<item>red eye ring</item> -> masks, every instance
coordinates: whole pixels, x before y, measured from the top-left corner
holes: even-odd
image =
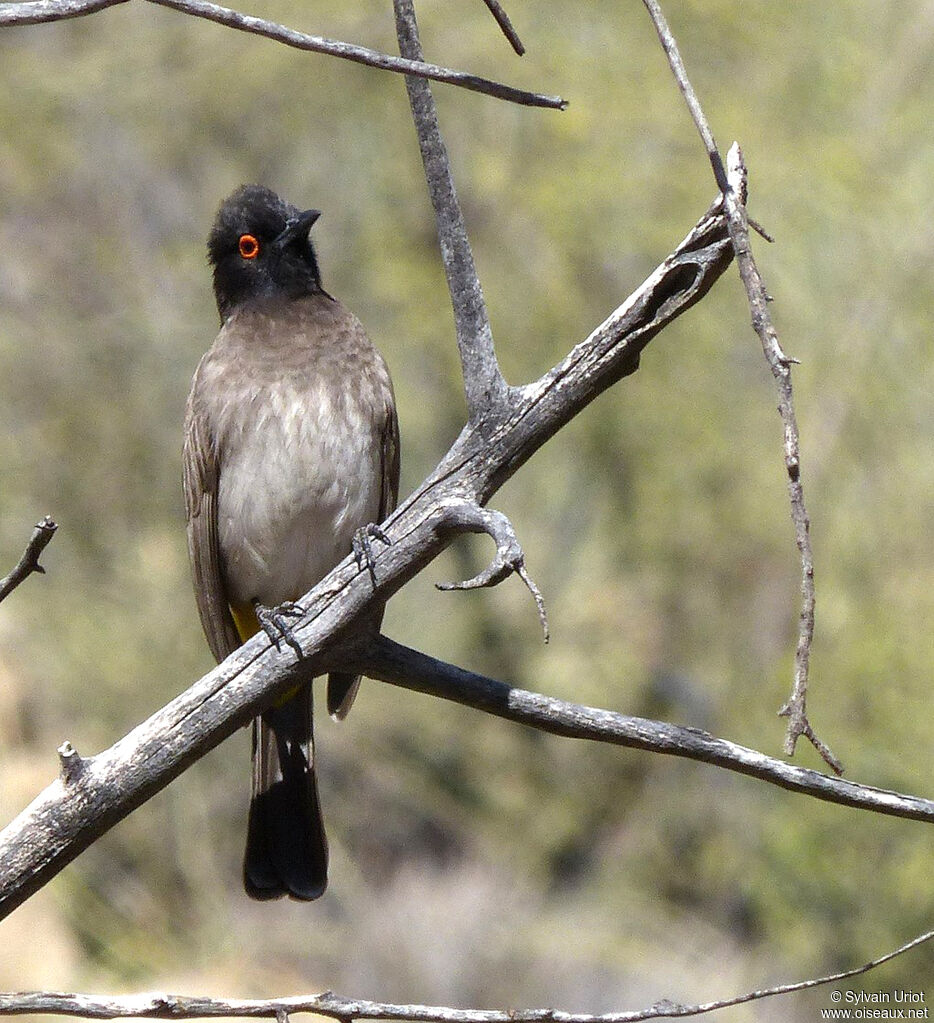
[[[241,257],[245,259],[252,259],[256,258],[260,250],[260,246],[256,237],[250,234],[244,234],[240,236],[238,246]]]

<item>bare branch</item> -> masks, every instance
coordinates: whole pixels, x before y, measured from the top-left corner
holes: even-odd
[[[572,417],[581,407],[617,381],[637,370],[641,351],[667,323],[703,297],[732,259],[732,249],[724,233],[722,199],[718,198],[675,250],[638,289],[564,359],[536,381],[516,390],[521,397],[507,425],[525,435],[527,428],[534,445],[525,457],[529,456]],[[503,480],[495,474],[490,481],[499,486]],[[481,495],[481,504],[487,499],[485,490]]]
[[[229,659],[100,755],[82,759],[68,742],[58,749],[62,773],[0,835],[0,919],[9,913],[104,832],[183,771],[193,761],[249,720],[269,700],[268,690],[280,691],[279,682],[291,677],[295,683],[320,671],[321,659],[313,656],[297,663],[291,651],[278,654],[263,635],[236,651]]]
[[[783,352],[768,309],[769,298],[751,251],[748,219],[746,210],[747,182],[746,170],[739,146],[735,142],[728,155],[729,174],[725,169],[711,129],[688,77],[675,40],[657,0],[643,0],[655,26],[673,72],[706,148],[717,183],[723,197],[730,235],[741,279],[745,288],[753,325],[776,383],[779,396],[778,409],[783,425],[784,440],[783,449],[792,520],[800,559],[802,604],[800,613],[792,695],[778,713],[789,718],[784,747],[787,755],[793,755],[798,737],[805,736],[835,773],[843,774],[843,765],[813,730],[806,713],[810,650],[814,634],[815,598],[813,556],[801,475],[799,435],[794,406],[790,366],[795,360],[788,358]]]
[[[277,23],[249,15],[202,0],[150,0],[150,2],[242,31],[264,36],[294,48],[326,54],[383,70],[427,78],[522,105],[563,110],[568,104],[562,97],[526,91],[468,73],[416,60],[407,60],[358,45],[299,32]],[[0,4],[0,27],[45,23],[91,14],[127,0],[24,0]]]
[[[127,1],[125,0],[27,0],[27,2],[6,3],[0,4],[0,27],[44,23],[72,18],[94,13],[103,9]]]
[[[697,96],[689,80],[676,42],[657,0],[643,0],[653,22],[675,78],[689,109],[707,151],[717,184],[723,195],[729,190],[729,184],[723,162],[708,122],[704,114]]]
[[[560,97],[529,92],[467,73],[424,62],[418,59],[410,60],[386,54],[358,45],[302,33],[278,24],[202,0],[149,0],[154,3],[246,32],[261,35],[297,49],[322,53],[347,59],[374,68],[435,80],[523,105],[559,109],[564,109],[568,103]]]
[[[408,1023],[636,1023],[647,1020],[696,1016],[750,1002],[843,981],[865,973],[921,945],[934,937],[934,931],[930,931],[886,954],[858,967],[822,977],[749,992],[720,1000],[689,1005],[663,1001],[641,1010],[588,1014],[549,1009],[515,1009],[501,1010],[457,1009],[439,1006],[385,1003],[345,998],[331,992],[266,999],[224,999],[166,994],[150,994],[110,997],[49,992],[0,993],[0,1015],[49,1014],[98,1019],[135,1018],[184,1019],[241,1017],[246,1018],[274,1018],[280,1023],[285,1023],[292,1014],[311,1012],[347,1023],[354,1020],[393,1020]]]
[[[39,557],[54,535],[57,529],[57,525],[50,517],[46,516],[37,524],[20,560],[11,572],[0,581],[0,602],[4,599],[19,585],[33,573],[44,574],[45,570],[39,563]]]
[[[724,198],[730,233],[739,272],[747,294],[754,329],[758,335],[777,386],[779,396],[778,409],[783,424],[784,440],[783,449],[791,513],[801,565],[801,605],[792,696],[778,713],[789,718],[784,747],[788,755],[793,755],[798,737],[806,737],[834,772],[842,775],[844,766],[813,730],[806,713],[810,653],[815,623],[815,595],[813,556],[800,467],[799,435],[794,406],[790,359],[783,352],[768,309],[768,296],[751,251],[746,209],[746,170],[740,148],[735,142],[727,156],[731,188]]]
[[[483,0],[505,36],[516,53],[521,57],[525,52],[525,47],[514,28],[508,16],[498,0]]]
[[[587,707],[516,688],[446,663],[381,636],[358,655],[353,667],[371,677],[401,687],[457,702],[552,734],[595,741],[699,761],[759,779],[782,788],[834,803],[887,815],[934,823],[934,801],[861,784],[795,766],[698,729]]]
[[[457,197],[446,149],[440,130],[436,106],[428,81],[407,76],[406,83],[413,119],[415,123],[428,188],[434,210],[442,257],[454,312],[457,340],[465,385],[469,422],[477,423],[489,416],[492,406],[501,404],[507,389],[496,359],[490,324],[463,217]],[[412,0],[394,0],[396,28],[401,54],[415,62],[423,61],[423,57]]]

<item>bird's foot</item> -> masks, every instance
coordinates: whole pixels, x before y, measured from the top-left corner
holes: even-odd
[[[281,641],[284,640],[295,652],[299,660],[303,658],[303,652],[301,646],[288,621],[287,617],[299,617],[305,613],[305,609],[299,604],[291,601],[286,601],[279,605],[270,608],[254,600],[253,605],[258,622],[265,633],[277,650],[281,651]]]
[[[388,547],[392,541],[377,523],[370,523],[355,531],[352,540],[352,547],[355,560],[359,569],[367,569],[374,589],[376,582],[374,567],[374,557],[372,545],[372,540],[378,540]]]

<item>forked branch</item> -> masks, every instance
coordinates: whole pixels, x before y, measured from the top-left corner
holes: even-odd
[[[407,74],[407,86],[433,204],[454,311],[468,406],[468,424],[435,471],[383,526],[392,541],[363,568],[350,556],[301,600],[306,612],[294,627],[305,655],[300,662],[259,635],[103,754],[83,759],[69,742],[60,747],[61,776],[0,834],[0,918],[44,884],[86,846],[288,688],[334,668],[355,667],[373,677],[462,703],[556,734],[612,743],[702,761],[836,803],[916,820],[934,822],[934,802],[806,771],[697,730],[581,706],[516,689],[436,660],[384,638],[347,639],[376,602],[383,602],[430,562],[459,530],[486,531],[497,541],[497,554],[487,571],[459,586],[488,585],[516,571],[538,595],[524,568],[521,546],[506,518],[483,507],[500,486],[542,445],[602,391],[637,368],[641,351],[662,328],[704,296],[736,254],[757,329],[779,384],[792,508],[802,560],[804,596],[794,694],[788,706],[790,747],[801,733],[818,743],[806,720],[807,659],[813,625],[813,589],[807,519],[801,489],[789,366],[767,314],[767,298],[749,249],[743,161],[735,149],[729,178],[656,1],[645,0],[706,144],[721,195],[686,238],[634,294],[542,378],[521,388],[508,388],[497,365],[489,323],[427,78],[443,81],[522,103],[561,107],[561,99],[528,93],[423,62],[411,0],[394,0],[401,58],[313,37],[200,0],[151,1],[296,46]],[[545,1010],[497,1011],[390,1005],[339,998],[332,994],[258,1002],[218,1001],[157,995],[131,999],[98,999],[63,994],[0,996],[0,1014],[43,1012],[96,1017],[274,1016],[283,1023],[291,1012],[312,1011],[341,1020],[386,1018],[424,1023],[608,1023],[698,1014],[858,975],[932,938],[931,932],[861,967],[826,977],[691,1006],[663,1002],[647,1009],[594,1016]],[[0,25],[52,20],[97,11],[113,0],[36,0],[0,8]],[[485,0],[504,28],[509,23],[496,0]],[[26,574],[40,569],[37,551]]]

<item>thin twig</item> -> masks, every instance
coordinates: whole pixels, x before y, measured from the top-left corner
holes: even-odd
[[[498,0],[483,0],[516,53],[521,57],[525,52],[525,48],[508,16]]]
[[[776,383],[779,397],[778,410],[782,421],[784,438],[783,449],[792,520],[800,559],[802,604],[800,609],[792,695],[778,713],[789,718],[783,747],[789,756],[794,753],[797,740],[802,735],[809,739],[826,763],[838,774],[843,774],[843,765],[814,731],[807,718],[806,709],[810,651],[814,632],[815,600],[813,557],[801,475],[799,433],[795,414],[790,366],[795,360],[788,358],[782,350],[768,307],[769,298],[751,251],[746,203],[746,171],[738,145],[734,144],[728,156],[729,173],[725,168],[707,119],[688,77],[675,40],[657,0],[643,0],[652,19],[674,74],[708,154],[715,178],[723,196],[730,236],[742,282],[745,288],[753,325]]]
[[[0,581],[0,601],[6,598],[9,594],[14,589],[33,573],[44,574],[45,570],[39,563],[39,557],[54,535],[57,529],[57,525],[50,517],[46,516],[37,524],[20,560],[11,572]]]
[[[695,92],[689,81],[677,44],[657,0],[643,0],[654,24],[674,75],[691,113],[692,117],[704,143],[718,187],[723,194],[729,187],[726,173],[723,162],[713,135]]]
[[[507,389],[496,359],[491,328],[462,212],[457,197],[446,148],[441,134],[436,107],[430,85],[423,79],[407,77],[406,83],[412,114],[416,129],[428,188],[434,210],[443,263],[454,311],[458,347],[462,364],[469,422],[493,421],[489,415],[491,404],[501,400]],[[394,0],[396,28],[401,54],[417,64],[423,57],[412,0]]]
[[[664,1000],[644,1009],[593,1014],[547,1009],[512,1009],[504,1010],[458,1009],[441,1006],[385,1003],[345,998],[330,992],[265,999],[216,999],[207,997],[152,993],[126,996],[107,996],[49,992],[0,993],[0,1015],[49,1014],[98,1019],[133,1018],[184,1019],[245,1017],[250,1018],[274,1018],[281,1023],[286,1023],[291,1014],[315,1013],[346,1023],[355,1020],[393,1020],[408,1023],[638,1023],[646,1020],[697,1016],[742,1004],[840,982],[864,974],[934,938],[934,931],[930,931],[890,952],[859,967],[814,979],[757,990],[715,1001],[687,1005]]]
[[[478,76],[437,65],[397,57],[354,44],[299,32],[277,23],[249,15],[202,0],[149,0],[154,3],[239,30],[264,36],[294,48],[327,54],[388,71],[432,79],[522,105],[564,110],[568,103],[561,97],[526,91]],[[0,4],[0,27],[46,23],[91,14],[127,0],[25,0],[21,2]]]
[[[785,753],[793,755],[798,737],[803,736],[808,739],[827,764],[838,774],[843,774],[843,764],[815,733],[807,717],[806,708],[810,652],[815,626],[815,594],[813,556],[800,467],[799,434],[794,406],[790,359],[783,352],[768,309],[768,295],[751,251],[745,204],[746,170],[739,145],[734,144],[728,155],[729,178],[733,185],[724,197],[728,223],[739,272],[746,290],[753,323],[778,389],[778,410],[782,421],[784,438],[783,447],[791,514],[801,565],[801,601],[792,695],[778,713],[789,718],[784,745]]]
[[[564,110],[568,102],[561,97],[526,91],[468,73],[420,61],[408,60],[358,45],[299,32],[282,25],[201,0],[149,0],[154,3],[239,30],[264,36],[294,48],[327,54],[384,70],[431,79],[522,105]],[[24,0],[17,2],[0,4],[0,27],[46,23],[87,15],[128,0]],[[508,18],[495,0],[485,0],[513,46],[520,54],[525,51]]]
[[[239,30],[264,36],[297,49],[328,54],[380,69],[439,81],[522,105],[560,109],[564,109],[568,103],[562,98],[522,90],[478,76],[428,63],[394,56],[351,43],[305,34],[275,23],[202,0],[149,0],[154,3]]]

